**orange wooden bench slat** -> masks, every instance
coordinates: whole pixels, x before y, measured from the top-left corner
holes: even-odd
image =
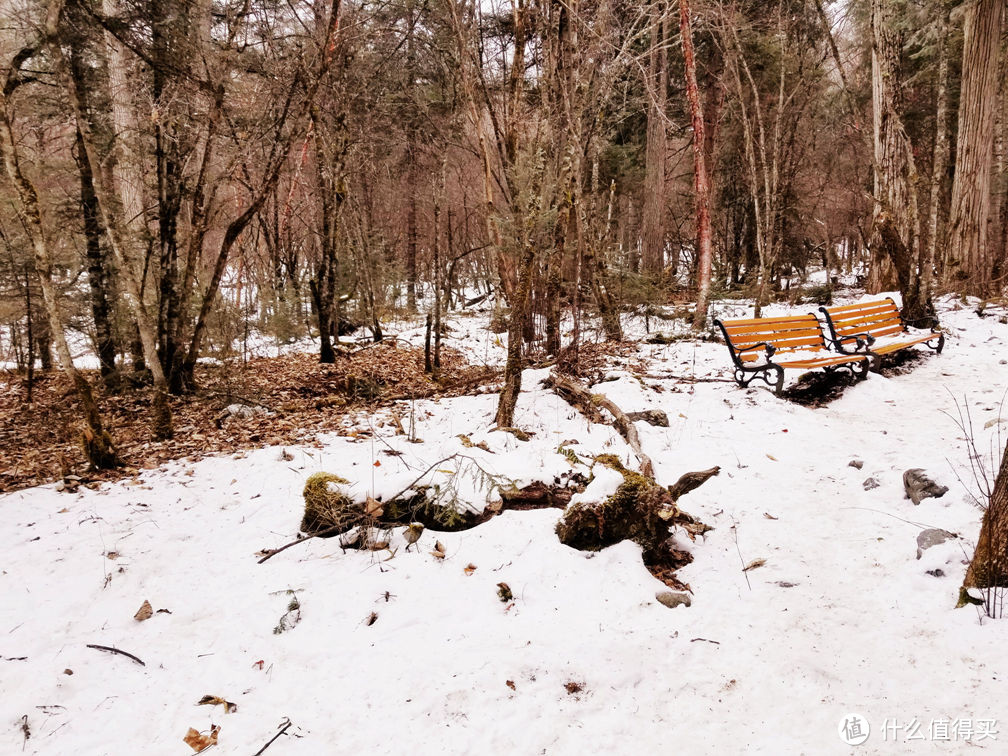
[[[828,308],[831,314],[842,315],[853,313],[868,313],[891,310],[896,311],[895,303],[889,299],[833,307]]]
[[[767,324],[780,323],[792,321],[807,321],[810,316],[814,318],[816,316],[809,314],[804,315],[790,316],[777,316],[761,318],[725,320],[720,321],[723,326],[727,328],[738,325],[757,324]]]
[[[741,352],[758,352],[762,354],[766,349],[762,346],[764,343],[773,344],[778,354],[782,352],[793,352],[799,350],[806,352],[814,352],[827,349],[823,346],[823,339],[816,337],[807,337],[803,339],[792,339],[764,342],[735,342],[735,348]]]
[[[872,351],[877,354],[888,354],[906,347],[925,342],[934,338],[934,334],[928,334],[906,340],[882,345],[876,348],[872,347]]]
[[[848,329],[861,327],[866,328],[883,327],[887,325],[895,325],[902,328],[902,323],[898,317],[884,316],[886,317],[868,317],[841,319],[835,319],[833,322],[835,328],[839,329],[844,328]]]
[[[863,361],[867,359],[867,355],[838,355],[833,357],[829,357],[797,360],[789,361],[781,361],[777,363],[784,367],[808,368],[821,367],[829,365],[838,365]]]

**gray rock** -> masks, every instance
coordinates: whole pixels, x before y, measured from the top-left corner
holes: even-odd
[[[855,468],[859,470],[863,468],[864,462],[859,459],[852,459],[848,464],[848,466]]]
[[[941,486],[927,476],[923,469],[915,468],[906,471],[903,476],[904,485],[907,497],[911,499],[916,506],[922,499],[930,497],[940,498],[949,490],[947,486]]]
[[[921,532],[917,538],[917,546],[916,559],[921,559],[923,552],[927,549],[958,537],[956,534],[943,529],[929,528]]]
[[[647,411],[631,412],[627,413],[628,419],[632,422],[643,421],[648,423],[653,426],[662,427],[669,427],[669,421],[665,412],[660,410],[652,409]]]
[[[871,490],[880,486],[880,484],[877,479],[873,477],[869,477],[862,483],[864,490]]]
[[[674,608],[680,605],[691,606],[691,598],[688,592],[677,591],[661,591],[656,594],[656,599],[662,604],[669,608]]]

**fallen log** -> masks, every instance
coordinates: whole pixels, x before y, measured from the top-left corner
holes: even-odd
[[[640,473],[653,481],[655,476],[653,464],[649,456],[643,452],[635,425],[620,408],[603,394],[593,393],[585,386],[568,377],[552,373],[544,381],[545,385],[551,388],[569,403],[576,407],[590,420],[602,423],[604,419],[598,409],[600,407],[608,411],[613,418],[612,424],[636,454],[640,462]]]

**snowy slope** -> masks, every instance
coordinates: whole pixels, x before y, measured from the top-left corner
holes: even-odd
[[[382,438],[326,437],[322,448],[273,448],[163,467],[130,481],[67,495],[47,486],[1,496],[0,753],[74,754],[190,754],[185,731],[220,725],[219,752],[255,754],[289,717],[292,725],[267,754],[432,753],[892,753],[966,750],[964,719],[972,720],[971,745],[1003,754],[1008,732],[981,739],[984,719],[998,719],[1007,651],[1005,623],[982,621],[974,608],[952,609],[981,516],[956,478],[971,480],[955,402],[968,404],[981,450],[996,442],[997,419],[1008,380],[1008,326],[945,301],[946,349],[901,376],[871,376],[825,408],[811,409],[780,400],[763,388],[634,376],[625,364],[612,366],[612,381],[595,386],[627,410],[663,408],[671,427],[637,426],[661,483],[718,463],[723,473],[681,500],[682,507],[716,528],[690,547],[696,560],[679,574],[694,591],[692,607],[666,608],[654,599],[665,587],[642,567],[639,548],[627,542],[593,555],[564,548],[552,533],[559,511],[507,512],[468,532],[424,534],[414,551],[394,535],[395,554],[342,551],[335,539],[310,541],[257,565],[256,551],[292,540],[301,516],[300,490],[308,473],[325,469],[355,480],[359,494],[390,495],[407,485],[429,465],[458,452],[435,476],[474,503],[486,498],[474,468],[520,480],[549,479],[572,468],[556,447],[568,440],[580,456],[609,451],[632,462],[631,451],[609,427],[592,425],[537,383],[546,373],[528,371],[515,424],[537,433],[529,443],[492,431],[494,395],[416,403],[418,444],[410,444],[377,417],[360,419]],[[728,353],[720,343],[686,342],[640,347],[648,375],[728,376]],[[920,466],[951,491],[915,506],[903,496],[902,472]],[[864,715],[873,731],[864,746],[847,746],[836,730],[851,713]],[[958,721],[947,741],[902,742],[914,717],[926,737],[933,720]],[[952,540],[916,555],[916,535],[927,526],[962,533],[967,542]],[[235,713],[195,703],[208,693],[238,704]],[[138,656],[146,666],[86,645],[115,646]],[[144,623],[132,618],[146,598],[157,613]],[[429,554],[436,539],[447,547],[444,561]],[[503,604],[496,593],[507,582],[515,599]],[[461,445],[461,432],[493,452]],[[741,567],[756,558],[767,564],[744,573]],[[293,595],[301,609],[287,613]]]

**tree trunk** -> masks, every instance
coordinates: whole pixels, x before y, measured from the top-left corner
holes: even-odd
[[[665,125],[668,82],[668,31],[667,8],[665,0],[655,0],[652,9],[648,76],[645,91],[648,101],[645,164],[644,201],[641,233],[642,241],[642,268],[644,273],[654,276],[661,274],[664,268],[665,232],[665,207],[666,203],[665,180],[667,149],[667,138]]]
[[[527,240],[523,246],[519,266],[518,281],[511,305],[511,312],[508,328],[508,341],[504,383],[499,399],[495,422],[498,427],[512,427],[514,411],[521,388],[521,377],[523,365],[522,352],[523,340],[522,336],[529,313],[531,282],[533,273],[535,254],[534,246]]]
[[[96,194],[110,238],[121,280],[138,329],[146,365],[153,377],[153,387],[151,430],[155,438],[163,439],[172,437],[172,422],[167,382],[157,351],[156,325],[143,299],[144,259],[147,233],[142,192],[143,174],[140,156],[136,146],[139,129],[129,97],[126,52],[122,43],[111,34],[107,34],[109,88],[116,153],[112,165],[112,187],[103,187],[102,172],[97,173]],[[78,88],[83,82],[72,81],[69,87],[84,145],[92,166],[98,164],[90,127],[81,104],[82,97]],[[119,11],[114,0],[103,0],[103,12],[108,16],[114,16]],[[50,46],[59,67],[65,67],[65,61],[56,43]],[[118,213],[114,215],[112,195],[118,190]]]
[[[77,150],[75,156],[80,175],[81,189],[81,199],[89,286],[91,295],[91,309],[95,327],[96,349],[99,359],[101,376],[107,377],[115,371],[115,359],[117,347],[111,320],[113,294],[111,265],[101,243],[103,231],[97,197],[94,188],[93,175],[81,134],[78,128],[76,132]]]
[[[15,190],[17,212],[23,222],[31,240],[35,270],[38,276],[45,305],[50,333],[55,345],[61,368],[73,385],[79,400],[84,421],[83,444],[91,467],[95,469],[108,469],[119,465],[119,459],[110,436],[105,428],[89,384],[74,366],[63,328],[63,318],[52,280],[52,261],[44,233],[37,193],[33,184],[22,172],[12,127],[12,117],[7,95],[15,90],[7,81],[0,93],[0,155],[7,175]],[[49,6],[46,30],[53,37],[63,3],[58,0]]]
[[[180,22],[186,12],[174,8],[170,0],[151,0],[150,13],[152,32],[152,95],[156,115],[153,119],[157,192],[159,287],[157,335],[162,373],[170,375],[177,360],[181,297],[179,285],[177,223],[182,201],[182,167],[180,161],[180,144],[185,138],[168,114],[172,107],[173,96],[181,94],[170,88],[166,70],[169,65],[188,71],[190,46],[185,37],[185,25]]]
[[[886,270],[895,271],[904,302],[915,300],[913,293],[919,273],[917,266],[920,256],[919,217],[916,186],[918,177],[912,145],[903,124],[904,111],[902,62],[903,34],[894,18],[893,6],[883,0],[872,0],[872,81],[874,149],[874,197],[871,289],[887,288]],[[912,261],[906,270],[886,268],[890,260],[883,252],[896,250],[902,246]],[[880,238],[883,229],[882,218],[888,218],[902,245],[894,245]],[[891,263],[897,267],[905,263],[892,258]]]
[[[1008,585],[1008,446],[1006,446],[995,482],[981,522],[981,528],[974,554],[966,573],[962,588],[999,589],[984,592],[989,616],[1000,616],[1003,611],[1003,594]],[[991,609],[997,609],[996,615]]]
[[[334,334],[338,340],[338,315],[336,311],[336,290],[338,223],[339,213],[346,194],[346,189],[342,179],[343,162],[346,148],[346,137],[341,133],[334,139],[327,139],[324,122],[317,108],[313,104],[310,110],[314,131],[316,184],[321,204],[320,259],[315,278],[308,282],[315,307],[320,339],[320,362],[330,364],[335,363],[335,351],[331,342]],[[335,143],[336,154],[326,155],[326,143]],[[342,130],[343,119],[337,119],[338,128]]]
[[[955,175],[953,182],[949,234],[949,266],[946,279],[957,281],[964,292],[982,296],[986,291],[989,281],[988,221],[990,210],[991,171],[994,137],[994,109],[998,103],[999,66],[1005,0],[971,0],[966,5],[964,33],[961,90],[959,109]]]
[[[940,206],[949,156],[948,103],[948,81],[949,59],[948,41],[949,31],[949,6],[943,6],[938,19],[937,40],[939,53],[937,90],[936,97],[936,131],[929,204],[927,249],[921,268],[919,282],[918,299],[930,304],[934,271],[941,232],[939,225]]]
[[[712,261],[712,241],[710,211],[710,187],[705,152],[705,127],[703,109],[700,101],[696,75],[696,67],[691,26],[689,0],[680,0],[680,30],[683,49],[687,96],[691,115],[694,164],[694,187],[696,212],[697,286],[696,308],[692,327],[696,332],[705,328],[710,288]]]

